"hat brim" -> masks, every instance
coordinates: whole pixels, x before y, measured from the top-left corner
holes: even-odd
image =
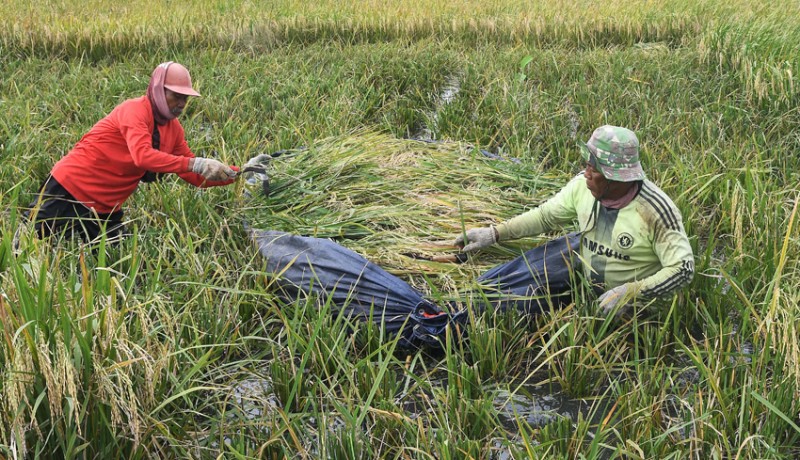
[[[585,142],[578,141],[578,145],[582,156],[585,162],[590,162],[592,155],[592,153],[588,146]]]
[[[170,90],[176,93],[189,96],[201,96],[199,93],[190,87],[173,85],[164,85],[165,88]]]
[[[646,179],[645,173],[639,164],[629,167],[616,169],[608,166],[603,165],[598,163],[599,169],[607,180],[619,182],[632,182]]]
[[[604,177],[608,180],[619,182],[631,182],[645,180],[646,176],[639,162],[629,167],[615,169],[615,168],[602,164],[597,158],[586,143],[578,141],[578,144],[584,161],[591,164],[596,169],[602,173]]]

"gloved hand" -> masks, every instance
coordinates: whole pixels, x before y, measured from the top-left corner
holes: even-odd
[[[457,246],[462,247],[462,252],[467,252],[476,250],[490,246],[497,242],[497,234],[494,226],[479,228],[467,230],[466,235],[467,243],[465,247],[464,235],[458,235],[454,244]]]
[[[250,159],[243,165],[242,169],[246,169],[254,167],[264,167],[268,164],[272,157],[268,154],[260,154]]]
[[[232,179],[237,176],[237,172],[228,166],[214,159],[207,158],[195,157],[192,168],[192,172],[199,174],[207,180],[214,181],[224,181]]]
[[[607,316],[619,306],[623,306],[627,304],[635,293],[630,284],[629,283],[618,286],[603,293],[598,299],[600,308],[602,313]]]

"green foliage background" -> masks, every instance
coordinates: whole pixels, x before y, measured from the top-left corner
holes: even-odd
[[[3,210],[0,273],[1,368],[0,443],[4,456],[57,458],[292,457],[363,458],[796,458],[800,441],[800,357],[797,204],[800,5],[795,1],[539,2],[221,2],[209,0],[121,4],[98,0],[7,2],[0,5],[0,198]],[[512,316],[475,315],[468,326],[469,343],[449,342],[440,356],[400,352],[372,326],[349,325],[312,301],[283,305],[275,297],[241,221],[280,218],[281,229],[320,233],[299,220],[314,211],[329,219],[325,232],[439,297],[451,297],[485,266],[508,257],[517,245],[498,249],[464,267],[411,262],[396,253],[450,240],[459,229],[505,219],[541,202],[581,168],[574,144],[605,123],[633,128],[642,142],[645,170],[679,205],[696,254],[697,275],[690,289],[655,309],[655,317],[618,322],[596,317],[591,298],[532,322]],[[203,97],[192,100],[182,121],[193,151],[240,165],[255,154],[308,146],[306,164],[275,161],[277,183],[286,185],[282,201],[242,204],[244,185],[202,192],[172,180],[140,189],[126,206],[133,235],[118,248],[93,252],[71,242],[55,246],[33,239],[20,216],[51,167],[89,127],[121,101],[143,94],[153,67],[166,59],[185,63]],[[592,402],[588,413],[542,425],[508,409],[536,383]],[[332,168],[353,158],[377,166],[403,151],[416,160],[394,169],[366,167],[350,171],[347,193]],[[325,213],[372,192],[385,208],[369,210],[367,200],[353,202],[350,217]],[[478,160],[471,146],[522,160],[519,164]],[[438,148],[406,140],[422,134],[444,142]],[[371,227],[379,215],[393,225]],[[408,191],[429,201],[410,201]]]

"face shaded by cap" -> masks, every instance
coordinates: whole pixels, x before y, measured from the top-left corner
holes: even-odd
[[[588,142],[579,144],[584,160],[593,167],[602,173],[606,179],[619,182],[631,182],[645,179],[645,175],[640,163],[639,150],[639,143],[635,133],[625,128],[608,125],[595,129]]]
[[[183,65],[169,61],[158,65],[153,71],[147,91],[147,96],[153,107],[153,112],[156,123],[162,125],[175,118],[184,110],[188,96],[197,96],[201,95],[192,88],[191,78],[188,71]]]

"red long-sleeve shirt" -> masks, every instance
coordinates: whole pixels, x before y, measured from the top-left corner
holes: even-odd
[[[111,113],[95,124],[69,152],[54,165],[51,174],[71,194],[89,208],[93,208],[99,213],[116,212],[136,189],[145,171],[168,173],[177,173],[183,180],[199,187],[205,187],[230,184],[234,181],[207,181],[201,175],[188,171],[189,160],[194,157],[185,140],[183,128],[177,118],[158,127],[160,138],[159,150],[152,149],[152,131],[155,123],[150,102],[145,95],[122,103],[113,109]]]

